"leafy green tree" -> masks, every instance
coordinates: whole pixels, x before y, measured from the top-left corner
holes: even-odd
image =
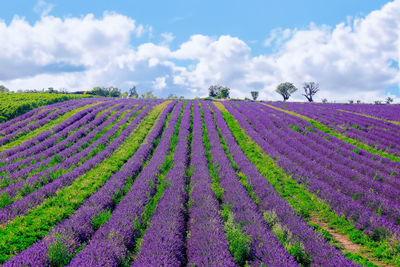
[[[115,87],[96,87],[87,93],[100,96],[107,97],[120,97],[121,95],[121,91],[119,88]]]
[[[3,85],[0,85],[0,93],[8,93],[9,91],[10,90]]]
[[[251,94],[254,101],[256,101],[259,95],[259,92],[257,91],[251,91]]]
[[[209,97],[213,98],[222,99],[226,99],[230,97],[229,95],[230,93],[230,88],[229,88],[225,86],[215,85],[211,85],[208,90],[209,90]]]
[[[208,90],[209,90],[209,97],[214,98],[216,98],[219,94],[220,96],[221,87],[223,86],[215,85],[211,85]]]
[[[89,94],[101,96],[106,97],[108,96],[108,92],[106,91],[104,87],[96,87],[94,88],[90,91],[88,92]]]
[[[230,98],[230,88],[226,87],[223,87],[220,92],[220,97],[218,98],[226,99]]]
[[[121,95],[121,90],[119,88],[113,87],[108,87],[110,88],[106,88],[108,92],[108,96],[111,97],[120,97]]]
[[[284,83],[279,84],[276,90],[276,92],[283,96],[283,101],[284,101],[288,100],[292,93],[293,93],[298,90],[297,89],[293,84],[293,83],[288,82],[284,82]]]

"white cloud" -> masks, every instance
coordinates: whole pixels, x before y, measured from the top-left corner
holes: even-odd
[[[162,77],[158,77],[151,83],[153,84],[153,88],[156,90],[161,90],[167,86],[166,80],[169,76],[167,75]]]
[[[48,3],[42,0],[39,0],[36,4],[34,8],[34,12],[38,14],[40,14],[41,17],[46,16],[51,12],[54,7],[54,4]]]
[[[161,36],[163,38],[163,42],[162,40],[161,45],[169,45],[175,38],[175,36],[171,33],[165,32],[167,33],[162,33]]]
[[[166,96],[170,93],[190,97],[207,95],[207,87],[212,84],[220,84],[229,86],[233,97],[249,97],[252,90],[259,90],[261,99],[278,100],[279,96],[273,91],[280,82],[290,81],[300,88],[304,81],[316,81],[320,83],[321,90],[316,99],[342,100],[359,99],[368,102],[386,97],[385,89],[400,84],[400,73],[398,67],[400,53],[400,0],[396,0],[362,18],[358,18],[331,27],[311,23],[306,29],[277,29],[272,31],[263,44],[275,48],[273,53],[252,56],[250,47],[243,41],[238,38],[227,35],[212,37],[199,34],[193,35],[173,51],[168,45],[175,39],[172,33],[161,33],[163,40],[160,44],[149,42],[133,46],[132,41],[146,33],[152,38],[152,26],[137,25],[131,18],[115,13],[105,13],[102,18],[96,18],[91,14],[79,18],[75,17],[63,19],[43,14],[40,20],[32,25],[22,18],[16,16],[8,25],[0,20],[0,39],[8,42],[0,42],[0,82],[13,90],[29,88],[45,88],[50,86],[78,90],[87,89],[99,85],[111,85],[127,88],[135,83],[141,91],[156,89],[159,96]],[[293,96],[293,100],[304,100],[300,91]]]
[[[269,46],[273,46],[277,47],[280,46],[283,42],[287,40],[293,35],[296,30],[277,28],[272,30],[271,29],[269,36],[264,42],[263,45],[269,47]]]
[[[397,0],[386,5],[380,10],[374,11],[364,18],[355,19],[351,25],[340,23],[332,29],[326,26],[318,26],[311,24],[308,30],[297,30],[290,39],[283,45],[278,54],[274,59],[274,64],[278,69],[282,79],[288,79],[299,85],[304,81],[311,80],[318,80],[321,85],[321,97],[326,96],[332,99],[348,99],[357,97],[363,100],[371,100],[384,97],[385,88],[393,84],[400,84],[398,68],[391,67],[389,63],[393,60],[399,62],[400,28],[400,1]]]

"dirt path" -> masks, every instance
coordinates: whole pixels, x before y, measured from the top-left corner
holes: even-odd
[[[355,254],[358,254],[367,259],[371,262],[379,266],[394,266],[396,265],[391,265],[384,262],[382,262],[370,257],[364,250],[362,246],[358,244],[351,242],[347,236],[348,235],[338,233],[333,230],[335,229],[330,229],[327,223],[320,221],[316,218],[312,218],[311,222],[317,224],[322,228],[330,233],[335,240],[337,241],[337,245],[339,245],[345,249],[345,250]]]

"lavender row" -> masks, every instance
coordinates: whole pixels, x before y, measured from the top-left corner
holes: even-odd
[[[51,175],[58,172],[57,171],[61,170],[65,171],[67,169],[60,168],[61,164],[65,164],[64,160],[69,158],[70,163],[64,168],[71,167],[71,162],[75,162],[75,158],[85,158],[94,146],[90,146],[71,158],[70,157],[81,149],[83,144],[90,144],[95,136],[105,128],[113,124],[115,120],[119,118],[121,113],[125,110],[129,110],[132,106],[128,105],[106,121],[100,117],[108,115],[106,113],[92,121],[88,126],[92,124],[95,128],[97,119],[105,121],[94,130],[85,137],[78,140],[85,129],[82,129],[75,134],[79,134],[73,137],[76,139],[71,141],[77,141],[75,144],[64,150],[59,155],[61,161],[59,164],[48,170],[43,170],[31,176],[28,181],[20,180],[31,174],[29,173],[39,166],[36,165],[46,166],[53,159],[51,158],[35,164],[10,175],[9,178],[16,179],[19,180],[9,180],[8,183],[13,183],[6,188],[0,191],[0,195],[6,192],[10,198],[14,197],[19,191],[26,186],[30,186],[31,190],[36,186],[32,186],[40,180],[40,186],[44,186],[50,174]],[[64,144],[59,144],[56,146],[51,148],[45,153],[40,154],[33,157],[35,160],[39,160],[41,157],[53,155],[54,149],[61,145],[62,149]],[[43,179],[44,176],[46,180]],[[133,115],[132,111],[131,115]]]
[[[400,122],[400,105],[384,105],[362,104],[352,105],[344,104],[330,104],[328,105],[333,107],[333,108],[346,110],[348,111],[360,113],[384,119],[389,120]]]
[[[170,138],[174,133],[176,123],[178,122],[180,111],[182,107],[182,102],[179,102],[168,122],[168,124],[154,153],[148,163],[134,182],[130,190],[112,213],[110,220],[103,225],[94,235],[88,244],[71,262],[70,266],[116,266],[121,264],[122,258],[127,256],[129,250],[133,249],[136,239],[139,233],[135,226],[141,223],[141,216],[147,204],[156,191],[157,177],[160,173],[159,169],[168,153],[171,142]]]
[[[232,156],[240,171],[247,177],[255,195],[259,201],[258,206],[261,211],[276,215],[278,219],[278,223],[282,226],[287,228],[293,235],[295,240],[303,245],[306,253],[312,257],[312,264],[318,266],[329,266],[333,262],[340,266],[347,266],[352,265],[351,261],[347,260],[340,251],[332,247],[325,241],[321,235],[316,233],[292,208],[285,199],[281,197],[271,184],[269,184],[266,178],[262,176],[256,168],[250,161],[240,148],[222,116],[221,112],[216,108],[212,102],[208,102],[214,111],[215,121],[228,147],[229,152]]]
[[[326,122],[330,125],[334,124],[333,126],[337,131],[342,133],[351,138],[361,141],[381,150],[386,150],[390,153],[400,154],[400,144],[399,140],[400,136],[400,126],[392,123],[359,115],[341,111],[330,112],[329,113],[331,122]],[[332,113],[334,114],[334,119],[331,118],[333,116]],[[337,126],[340,122],[342,125]]]
[[[74,180],[94,167],[101,162],[115,151],[129,135],[132,131],[142,119],[157,102],[153,102],[140,113],[138,115],[131,124],[123,130],[115,140],[99,153],[85,162],[85,164],[81,165],[74,169],[72,171],[62,175],[55,180],[49,183],[32,193],[23,197],[0,211],[0,222],[4,223],[17,216],[24,214],[41,203],[47,198],[52,196],[60,189],[71,184]],[[94,147],[101,145],[105,146],[108,142],[109,138],[119,131],[120,127],[128,121],[128,117],[132,114],[128,113],[126,117],[115,125],[105,134],[90,146]],[[88,148],[77,154],[60,164],[56,165],[56,168],[68,169],[71,165],[79,163],[82,156],[84,157],[90,154]],[[43,181],[40,175],[34,175],[25,181],[34,186],[36,180],[39,182]],[[7,188],[14,190],[21,184],[17,183]],[[132,113],[137,112],[135,108]]]
[[[188,234],[186,246],[187,248],[187,259],[188,265],[203,266],[236,266],[234,258],[229,252],[229,245],[226,239],[226,235],[217,200],[211,186],[211,178],[208,170],[203,139],[200,110],[198,105],[194,105],[193,112],[192,146],[191,149],[191,161],[190,165],[193,170],[190,181],[190,198],[191,204],[188,211]]]
[[[186,222],[185,215],[186,211],[185,204],[187,200],[185,171],[188,165],[189,147],[187,138],[189,133],[190,123],[191,100],[185,105],[182,117],[175,151],[173,161],[174,159],[173,167],[168,173],[165,179],[169,185],[165,190],[150,221],[150,225],[143,237],[141,244],[141,249],[132,266],[159,266],[163,265],[172,266],[179,266],[183,264],[185,260],[185,244]]]
[[[30,122],[30,118],[36,114],[48,109],[48,107],[59,104],[61,103],[54,103],[56,104],[51,104],[53,105],[39,107],[35,109],[29,111],[25,113],[24,114],[7,121],[7,122],[0,123],[0,130],[4,130],[8,128],[8,127],[12,127],[16,124],[22,122],[26,122],[26,124]]]
[[[309,172],[305,166],[298,165],[285,157],[289,155],[301,159],[304,157],[293,149],[295,148],[287,148],[291,150],[289,153],[281,154],[278,149],[278,148],[273,146],[274,144],[270,142],[266,142],[264,138],[257,132],[253,128],[255,121],[250,125],[241,114],[226,103],[224,103],[227,109],[235,118],[247,133],[262,149],[266,154],[273,158],[277,158],[277,164],[288,173],[293,175],[294,178],[300,183],[304,183],[309,190],[330,203],[330,207],[340,215],[344,215],[347,218],[355,222],[355,226],[359,229],[364,229],[368,232],[384,227],[393,233],[398,232],[397,227],[391,222],[383,218],[364,208],[360,203],[353,201],[351,197],[347,196],[333,188],[327,183],[328,181],[321,180],[317,177]]]
[[[34,188],[36,183],[44,186],[49,179],[49,176],[62,170],[64,171],[71,167],[76,167],[81,161],[89,155],[91,151],[99,145],[106,145],[107,143],[99,139],[87,147],[78,152],[84,143],[90,143],[98,131],[100,131],[109,125],[113,124],[113,120],[109,120],[107,124],[103,124],[99,129],[90,133],[84,138],[81,139],[73,145],[59,153],[59,157],[63,160],[58,164],[48,169],[43,170],[31,176],[27,179],[23,180],[35,167],[34,165],[12,174],[7,177],[8,181],[11,185],[0,190],[0,194],[7,192],[10,197],[14,197],[22,187],[27,186]],[[137,108],[128,113],[126,117],[121,120],[127,122],[129,118],[133,116],[141,107],[137,107]],[[105,133],[106,136],[111,136],[115,128]],[[52,160],[50,158],[41,163],[48,163]],[[39,153],[39,158],[42,157]],[[47,178],[45,181],[43,177]],[[40,162],[36,163],[40,165]],[[107,137],[104,139],[107,140]]]
[[[326,181],[336,188],[354,198],[359,202],[364,204],[373,210],[382,205],[384,215],[389,216],[392,221],[396,222],[399,215],[398,209],[396,209],[398,198],[396,190],[392,187],[366,176],[361,173],[355,173],[353,169],[347,166],[351,160],[347,158],[341,159],[344,164],[339,164],[335,161],[328,158],[329,151],[324,144],[329,141],[322,139],[322,145],[317,145],[311,133],[304,135],[298,133],[290,129],[288,125],[285,125],[285,120],[275,132],[269,132],[274,128],[269,128],[270,131],[265,131],[261,125],[264,120],[266,120],[266,116],[262,116],[258,119],[249,111],[248,106],[241,111],[252,121],[256,121],[255,126],[259,125],[258,131],[262,133],[263,137],[276,146],[277,149],[293,161],[302,166],[306,167],[306,169],[319,177],[323,177]],[[294,149],[303,156],[295,156],[290,151]],[[295,120],[300,121],[301,119],[290,115],[285,117]],[[381,195],[372,194],[370,189],[377,190]],[[310,163],[313,159],[319,164]],[[283,122],[281,117],[278,122]],[[281,134],[282,130],[286,134]],[[315,142],[310,145],[309,142]],[[319,167],[324,165],[324,168]]]
[[[44,118],[53,112],[61,108],[63,108],[73,105],[77,106],[77,102],[71,101],[64,101],[66,102],[61,102],[57,103],[47,106],[38,108],[36,112],[31,113],[31,112],[27,112],[32,114],[30,114],[27,118],[26,116],[27,114],[22,115],[18,117],[14,119],[19,119],[19,121],[17,121],[11,125],[0,130],[0,136],[6,135],[18,130],[27,125]]]
[[[243,224],[242,228],[247,234],[251,236],[251,259],[250,264],[255,265],[264,264],[273,266],[297,266],[296,262],[284,248],[273,233],[264,219],[257,206],[249,196],[246,190],[240,182],[239,179],[219,141],[219,136],[210,112],[206,107],[206,103],[202,100],[202,105],[205,109],[204,114],[204,118],[208,134],[211,147],[209,152],[212,156],[212,163],[218,165],[218,174],[220,177],[220,183],[221,187],[224,191],[223,204],[231,206],[231,210],[235,216],[236,223]]]
[[[10,134],[20,129],[28,124],[42,119],[49,115],[52,112],[54,112],[54,109],[42,109],[42,111],[35,114],[31,114],[33,115],[27,119],[23,120],[8,127],[0,131],[0,136],[2,136]]]
[[[59,102],[52,104],[36,108],[25,113],[6,122],[2,123],[0,123],[0,130],[3,131],[7,129],[9,127],[14,128],[16,124],[23,123],[20,125],[25,125],[31,122],[32,120],[31,118],[36,115],[40,113],[45,111],[50,110],[50,111],[58,108],[70,105],[74,105],[76,103],[81,103],[85,102],[88,104],[99,101],[99,98],[85,98],[87,99],[68,100],[70,101]],[[101,98],[100,100],[105,100],[105,98]]]
[[[0,158],[8,157],[31,147],[43,141],[49,137],[55,132],[52,129],[41,133],[29,140],[19,145],[7,150],[0,153]],[[87,105],[87,101],[77,100],[78,101],[74,101],[74,108],[76,108]],[[66,127],[64,126],[69,124],[60,123],[61,127]],[[93,101],[95,102],[99,102],[99,100],[97,101]],[[90,101],[89,104],[91,103]]]
[[[382,176],[382,171],[384,176],[390,175],[389,178],[393,177],[400,178],[399,171],[400,167],[400,163],[376,155],[363,150],[359,151],[356,147],[337,138],[331,138],[328,134],[321,132],[317,129],[313,129],[314,132],[318,134],[318,136],[313,136],[313,140],[336,151],[331,157],[344,157],[348,158],[351,157],[353,163],[352,168],[357,168],[358,166],[362,166],[362,171],[367,173],[371,176],[375,176],[374,169],[378,176]],[[264,105],[256,105],[257,111],[266,110],[263,116],[274,116],[275,120],[269,127],[273,127],[274,125],[279,128],[278,123],[285,121],[304,127],[310,127],[310,125],[307,121],[299,119],[294,116],[288,116],[286,113],[277,111]],[[355,148],[360,153],[355,153]],[[399,179],[391,178],[397,180]]]
[[[0,145],[3,145],[9,142],[14,139],[14,138],[20,134],[35,130],[36,129],[66,113],[70,111],[75,108],[76,108],[77,104],[76,102],[75,104],[63,107],[51,113],[47,117],[43,118],[40,120],[33,123],[20,128],[12,133],[0,138]]]
[[[280,118],[281,126],[275,128],[271,127],[268,131],[258,128],[263,137],[276,145],[277,149],[288,158],[299,165],[303,166],[311,173],[327,181],[333,187],[343,193],[351,197],[374,212],[380,209],[381,215],[395,223],[400,222],[400,200],[400,191],[392,186],[382,183],[382,181],[368,176],[361,172],[355,172],[353,168],[349,167],[349,162],[351,165],[351,159],[344,157],[339,159],[331,160],[327,155],[336,153],[327,149],[326,145],[329,141],[321,138],[321,144],[316,144],[314,136],[317,134],[310,133],[304,135],[290,129],[289,125],[284,119]],[[262,124],[268,117],[261,115],[259,119],[254,116],[254,112],[260,110],[252,109],[248,106],[243,106],[243,112],[251,121],[256,122],[255,127]],[[286,117],[295,121],[296,126],[301,119],[288,115]],[[293,149],[302,156],[291,154]],[[389,176],[388,179],[394,179]],[[277,121],[274,117],[270,117]],[[313,160],[317,163],[312,162]]]
[[[312,118],[335,129],[337,131],[344,134],[349,137],[371,145],[382,150],[388,150],[388,152],[400,154],[400,126],[392,123],[342,111],[330,107],[330,106],[321,108],[319,105],[306,105],[298,103],[291,103],[287,105],[289,109],[298,113]]]
[[[91,239],[96,230],[92,223],[93,219],[101,213],[109,210],[111,211],[115,209],[115,198],[122,197],[122,193],[129,179],[134,179],[138,174],[154,148],[154,141],[161,135],[167,115],[170,113],[176,102],[171,102],[164,110],[157,121],[155,126],[146,138],[146,141],[135,151],[133,156],[123,165],[119,171],[112,175],[100,189],[83,203],[75,213],[55,227],[42,239],[27,249],[7,261],[3,266],[48,266],[51,264],[47,257],[47,253],[51,245],[58,241],[57,237],[62,236],[62,243],[67,247],[69,252],[73,253],[85,243]]]
[[[100,108],[93,110],[83,110],[81,114],[78,116],[83,115],[80,119],[78,119],[68,126],[61,131],[37,145],[6,158],[10,164],[0,168],[0,171],[4,172],[8,172],[12,173],[16,171],[22,166],[26,166],[32,161],[38,162],[50,156],[46,154],[49,151],[53,152],[49,155],[53,155],[62,149],[67,144],[72,140],[74,140],[78,133],[73,133],[72,135],[68,136],[70,133],[76,129],[78,129],[77,132],[82,133],[89,132],[91,128],[90,127],[96,126],[106,119],[105,115],[95,118],[99,114],[110,107],[107,105]],[[118,106],[112,109],[115,110],[123,106]],[[19,159],[24,159],[22,160],[16,161]],[[105,113],[109,115],[109,112]],[[61,142],[57,142],[61,139]]]
[[[94,117],[103,110],[98,110],[98,112],[90,113],[72,125],[68,126],[64,132],[64,130],[52,137],[14,156],[15,159],[19,156],[25,160],[18,161],[1,168],[0,171],[8,171],[12,173],[19,170],[21,165],[28,165],[31,161],[36,162],[35,166],[41,164],[56,153],[63,151],[80,140],[82,140],[81,138],[88,135],[94,136],[91,130],[96,129],[95,133],[99,132],[98,128],[103,130],[105,126],[102,126],[106,121],[108,126],[124,112],[132,108],[134,104],[127,105],[121,104],[98,116]],[[68,137],[68,135],[70,129],[79,129]],[[74,151],[71,153],[64,154],[64,158],[70,156]],[[25,170],[24,172],[19,174],[21,177],[27,174]],[[112,112],[118,112],[109,118],[108,118]],[[60,138],[65,138],[65,139],[57,143]],[[91,140],[87,138],[83,138],[87,142]],[[76,148],[80,149],[80,146]],[[30,169],[33,166],[29,166]]]
[[[91,113],[96,110],[101,109],[110,105],[110,102],[102,102],[98,104],[85,109],[78,112],[68,118],[59,124],[54,126],[48,131],[43,133],[50,132],[45,138],[50,138],[70,125],[78,121],[84,116]],[[20,153],[30,148],[40,145],[40,143],[34,144],[30,146],[26,146],[25,143],[31,143],[28,141],[20,145],[4,151],[0,155],[0,157],[7,157],[2,161],[6,163],[11,163],[15,158]],[[79,104],[70,109],[72,110],[81,107]],[[47,140],[43,138],[42,142],[46,142]],[[68,133],[65,130],[64,133]]]
[[[53,110],[53,112],[49,114],[51,115],[45,117],[40,120],[27,125],[23,127],[18,127],[17,130],[4,136],[0,136],[0,146],[5,144],[11,141],[19,134],[20,134],[31,131],[38,128],[43,125],[56,118],[73,109],[75,107],[72,105],[68,106],[65,106],[58,109]]]
[[[287,131],[284,137],[290,138],[289,142],[296,140],[303,145],[298,144],[299,149],[306,149],[308,146],[311,150],[305,155],[313,155],[311,158],[327,168],[354,181],[363,186],[371,188],[377,192],[385,195],[384,191],[388,192],[388,198],[394,200],[399,199],[397,193],[400,188],[400,182],[398,178],[399,164],[397,163],[393,166],[387,166],[381,162],[376,162],[363,156],[366,152],[357,150],[355,154],[355,147],[351,146],[344,149],[342,144],[335,143],[326,139],[327,135],[314,128],[310,131],[305,130],[310,128],[310,123],[295,116],[291,116],[268,107],[267,110],[260,113],[263,114],[261,119],[264,126],[268,128],[271,134],[274,128],[276,134],[272,137],[267,131],[268,139],[280,141],[282,135],[277,134],[281,131]],[[259,113],[260,109],[244,106],[247,109]],[[295,124],[301,135],[289,128]],[[395,189],[392,193],[393,187]]]

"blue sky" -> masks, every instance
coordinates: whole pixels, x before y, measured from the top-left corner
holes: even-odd
[[[229,35],[238,37],[252,47],[253,54],[269,52],[269,49],[264,47],[262,43],[268,36],[269,32],[276,28],[307,28],[311,21],[319,25],[327,25],[334,26],[339,23],[347,20],[351,17],[361,17],[382,6],[389,1],[380,0],[368,1],[353,1],[343,0],[331,1],[309,0],[290,0],[276,1],[254,0],[247,1],[235,0],[206,1],[202,0],[144,1],[111,1],[107,0],[89,1],[76,0],[64,1],[45,1],[48,5],[53,6],[49,14],[58,17],[78,17],[92,12],[96,17],[101,17],[105,11],[112,11],[129,17],[141,24],[152,26],[154,33],[154,39],[159,38],[159,34],[166,32],[173,33],[175,37],[172,48],[176,48],[180,43],[188,40],[191,35],[200,34],[212,36]],[[9,23],[15,15],[25,17],[31,24],[40,19],[40,13],[35,8],[37,1],[16,0],[12,1],[0,1],[0,18]],[[150,37],[145,41],[151,41]]]
[[[134,84],[145,90],[151,90],[161,97],[171,93],[188,97],[201,96],[207,93],[207,85],[211,83],[225,84],[231,87],[233,96],[244,97],[252,90],[259,90],[264,99],[276,99],[272,91],[280,81],[293,81],[299,88],[305,80],[317,80],[326,91],[320,96],[342,101],[358,92],[361,98],[369,101],[389,95],[398,96],[398,54],[395,43],[399,41],[377,36],[387,43],[376,43],[372,54],[367,32],[378,34],[374,27],[380,23],[387,28],[387,36],[391,34],[387,21],[392,19],[392,25],[398,25],[400,15],[393,14],[400,5],[399,1],[297,1],[293,0],[275,1],[256,0],[252,1],[104,1],[30,1],[17,0],[0,2],[0,38],[12,37],[12,46],[7,47],[10,56],[0,56],[0,63],[8,64],[9,68],[0,68],[0,82],[15,90],[20,89],[24,85],[34,88],[53,86],[76,90],[97,85],[114,85],[125,89]],[[377,49],[381,46],[389,46],[393,51],[384,55]],[[66,36],[74,36],[70,42],[62,36],[64,30]],[[349,81],[352,77],[361,78],[357,87],[357,81]],[[94,50],[104,56],[97,60]],[[51,45],[45,43],[44,38],[48,38]],[[114,44],[119,37],[122,44]],[[364,64],[372,60],[378,64]],[[102,32],[106,25],[112,28]],[[359,57],[351,58],[355,53]],[[357,45],[351,44],[356,39]]]

